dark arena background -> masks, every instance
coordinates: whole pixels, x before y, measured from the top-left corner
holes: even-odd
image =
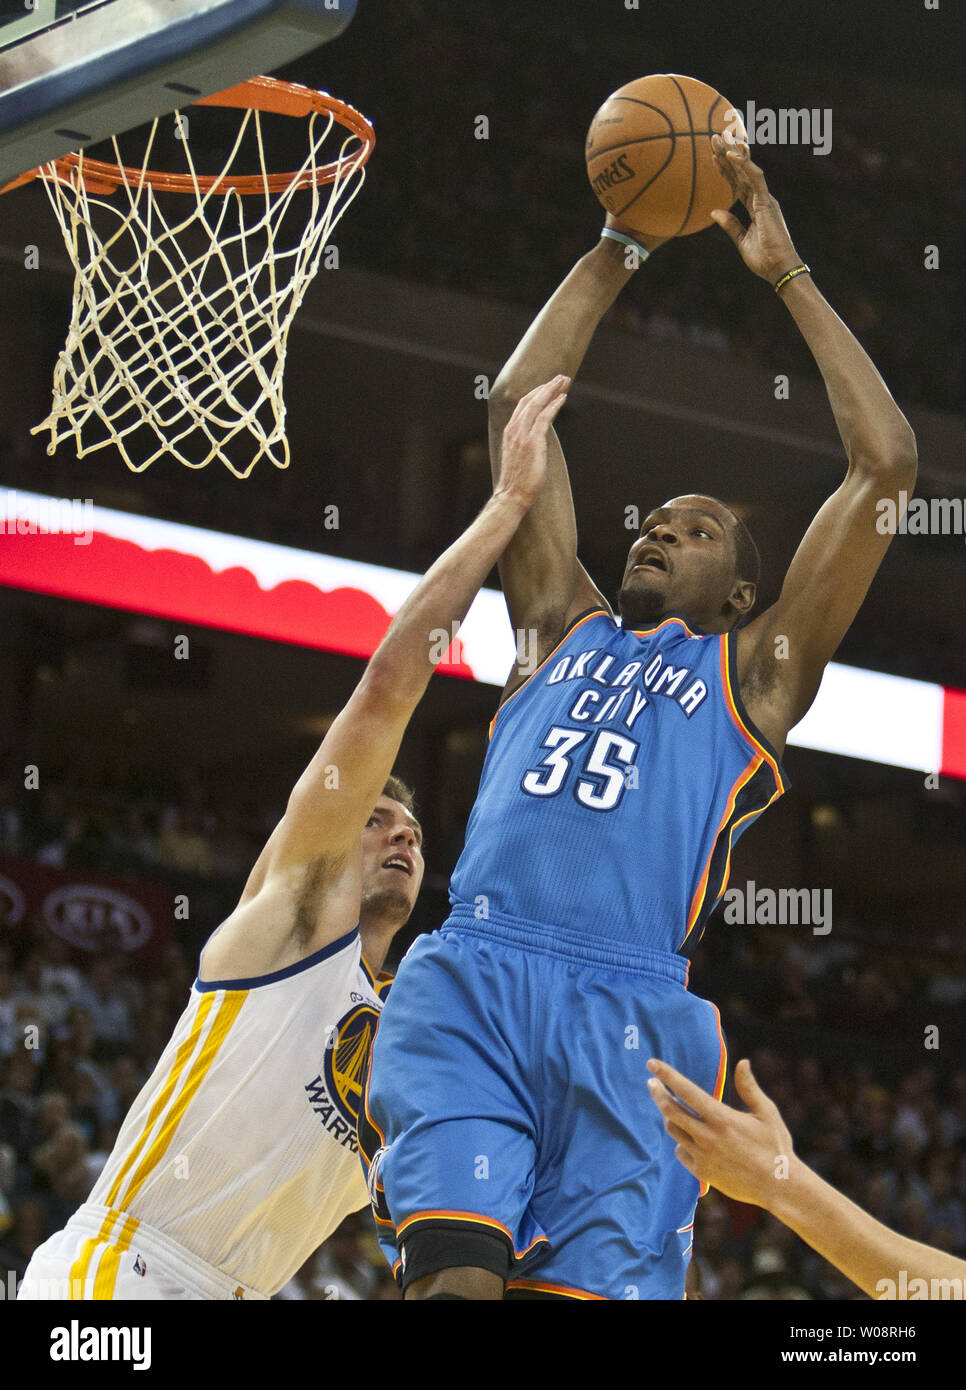
[[[743,902],[717,911],[694,958],[690,988],[719,1004],[732,1065],[746,1055],[783,1112],[800,1156],[893,1229],[966,1258],[966,602],[963,217],[966,212],[962,9],[952,0],[718,5],[658,0],[363,0],[347,33],[279,74],[338,94],[372,119],[378,137],[363,189],[332,237],[338,253],[314,281],[292,328],[285,379],[292,466],[235,479],[217,462],[196,473],[165,457],[135,476],[112,448],[79,460],[68,444],[50,458],[30,428],[45,416],[70,309],[70,270],[42,187],[25,186],[0,202],[0,486],[411,573],[422,573],[480,509],[489,492],[485,391],[535,311],[599,234],[602,218],[583,171],[583,136],[609,92],[645,72],[691,73],[756,112],[806,109],[825,121],[828,142],[753,145],[815,282],[865,346],[916,431],[921,462],[916,494],[950,523],[897,537],[835,661],[868,674],[840,696],[852,707],[784,756],[792,790],[738,846],[730,877]],[[71,598],[68,577],[57,594],[7,582],[0,590],[0,1263],[10,1295],[34,1248],[86,1199],[124,1116],[183,1009],[202,944],[230,909],[294,782],[364,669],[340,635],[320,630],[303,646],[160,616]],[[810,518],[843,476],[845,459],[819,374],[790,317],[716,227],[665,245],[632,281],[599,331],[557,426],[570,467],[583,565],[613,598],[631,539],[627,512],[693,490],[723,497],[745,519],[763,554],[759,611],[770,603]],[[396,770],[414,787],[426,839],[426,886],[393,957],[447,916],[447,879],[460,851],[500,686],[437,673],[408,730]],[[698,1204],[690,1289],[704,1301],[858,1300],[860,1291],[775,1219],[712,1192]],[[278,1300],[395,1300],[368,1213],[357,1214],[306,1263]],[[823,919],[769,921],[765,903],[782,889],[805,890]],[[198,163],[223,155],[196,109],[189,138]],[[23,1029],[36,1023],[37,1046],[22,1048]],[[172,656],[184,635],[191,659]]]

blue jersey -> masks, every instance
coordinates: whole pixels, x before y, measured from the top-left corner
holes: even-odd
[[[487,922],[534,922],[601,942],[689,955],[727,885],[733,843],[788,785],[778,756],[746,716],[736,681],[736,634],[700,635],[675,616],[644,632],[628,631],[602,610],[578,618],[556,648],[500,708],[493,722],[480,786],[450,890],[454,917],[472,917],[479,931]]]

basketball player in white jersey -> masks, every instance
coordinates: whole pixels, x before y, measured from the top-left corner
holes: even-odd
[[[90,1197],[65,1226],[37,1249],[24,1275],[20,1299],[267,1299],[277,1292],[346,1216],[368,1203],[355,1133],[361,1079],[380,1005],[379,972],[392,937],[412,912],[423,872],[421,833],[402,786],[390,775],[406,726],[433,673],[432,648],[460,620],[540,491],[545,477],[548,429],[566,397],[569,379],[557,377],[522,400],[507,430],[502,478],[480,515],[432,567],[406,601],[289,799],[287,809],[252,871],[237,908],[205,945],[189,1002],[157,1066],[133,1105]]]

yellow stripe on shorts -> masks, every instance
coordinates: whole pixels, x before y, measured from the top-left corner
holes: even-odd
[[[102,1256],[95,1280],[93,1294],[93,1300],[109,1301],[113,1299],[121,1256],[130,1247],[133,1236],[138,1227],[138,1221],[128,1215],[123,1222],[117,1242],[107,1247]]]
[[[78,1257],[71,1267],[69,1275],[68,1300],[83,1300],[85,1287],[91,1262],[95,1251],[108,1237],[113,1226],[121,1213],[112,1208],[107,1214],[97,1235],[85,1239]]]

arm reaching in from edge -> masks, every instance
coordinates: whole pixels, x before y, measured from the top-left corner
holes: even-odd
[[[735,1085],[749,1109],[745,1114],[718,1101],[667,1063],[653,1059],[647,1063],[654,1076],[647,1085],[660,1110],[669,1136],[677,1142],[676,1156],[688,1171],[732,1199],[762,1207],[780,1220],[872,1298],[895,1297],[897,1288],[907,1288],[914,1279],[925,1280],[929,1298],[939,1280],[946,1289],[956,1279],[962,1296],[966,1261],[893,1232],[828,1184],[794,1154],[791,1136],[777,1107],[758,1086],[747,1059],[737,1063]]]

